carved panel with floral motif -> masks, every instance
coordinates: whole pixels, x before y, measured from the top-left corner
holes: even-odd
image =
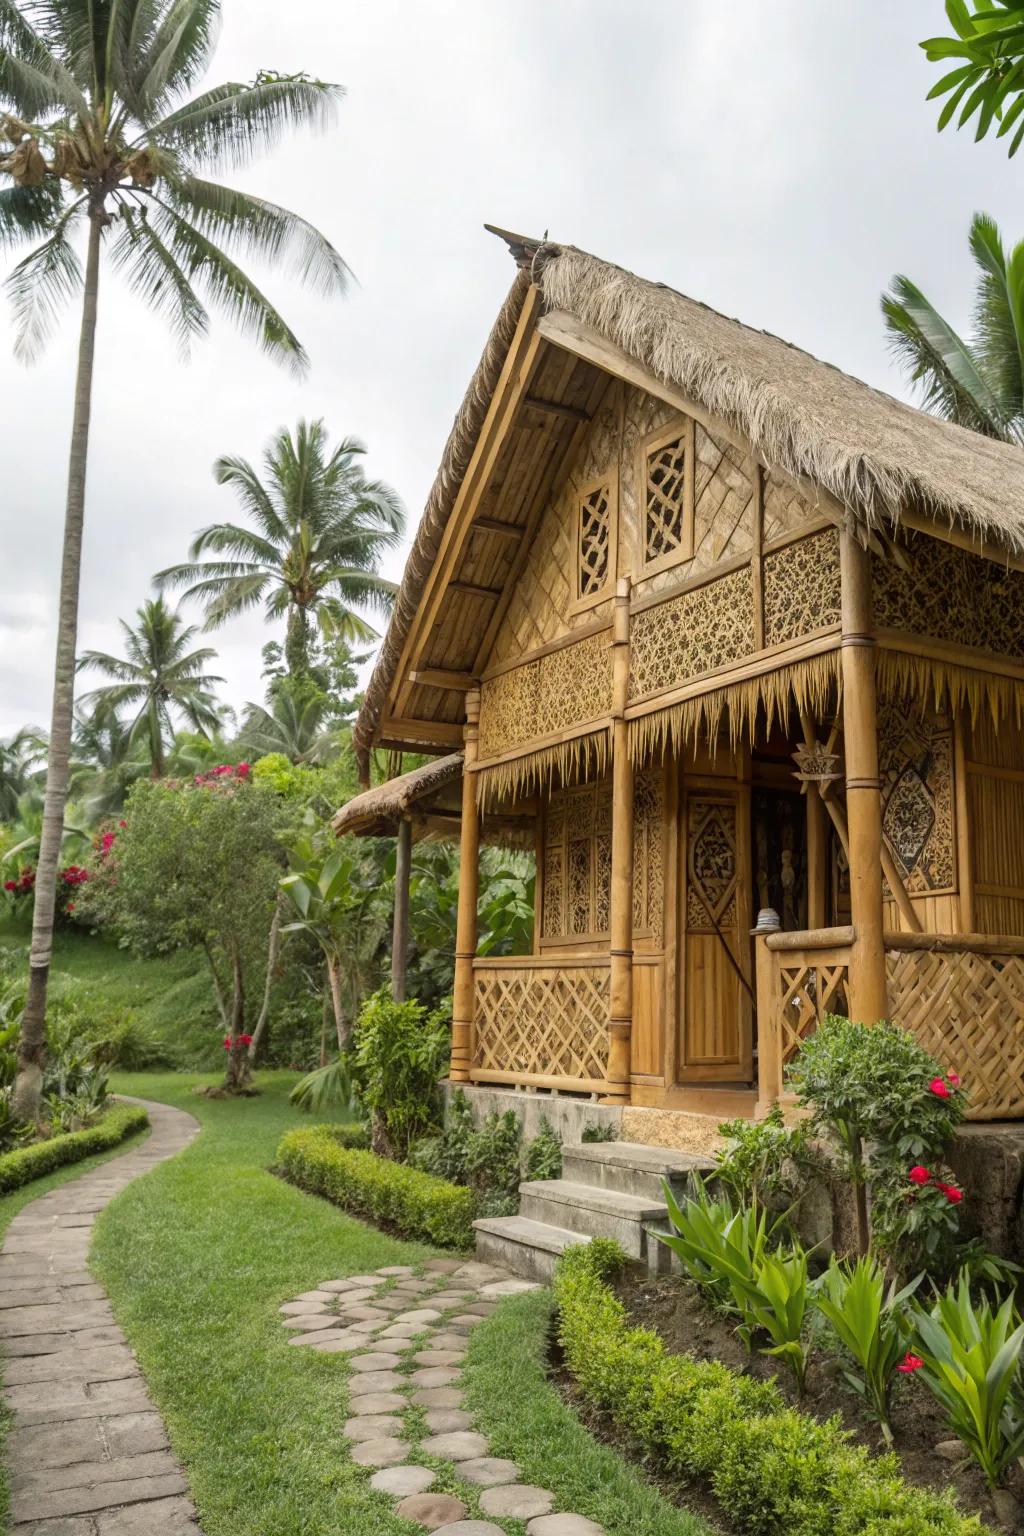
[[[946,717],[910,714],[897,701],[880,706],[878,730],[879,764],[882,786],[883,828],[908,891],[913,895],[949,891],[956,887],[956,863],[954,829],[953,746],[951,722]]]
[[[632,620],[629,692],[631,700],[641,699],[667,687],[675,686],[751,654],[754,649],[754,599],[752,571],[748,565],[636,614]]]

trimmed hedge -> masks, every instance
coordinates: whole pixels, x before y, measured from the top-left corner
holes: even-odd
[[[684,1476],[707,1485],[737,1530],[755,1536],[957,1536],[981,1532],[978,1517],[962,1515],[951,1494],[937,1494],[904,1483],[896,1455],[874,1456],[854,1442],[837,1417],[821,1422],[786,1405],[775,1383],[737,1375],[722,1364],[669,1353],[653,1331],[628,1326],[625,1308],[604,1282],[620,1270],[625,1258],[615,1243],[597,1239],[589,1245],[571,1248],[560,1261],[554,1278],[561,1340],[567,1366],[586,1398],[611,1414],[645,1449]]]
[[[428,1240],[438,1246],[462,1249],[472,1246],[475,1209],[472,1191],[403,1164],[387,1160],[370,1151],[342,1147],[333,1126],[319,1126],[291,1131],[284,1136],[277,1150],[277,1168],[287,1179],[309,1192],[323,1196],[353,1213],[390,1226],[407,1238]]]
[[[104,1114],[96,1124],[80,1131],[67,1133],[20,1148],[0,1156],[0,1194],[7,1193],[62,1166],[73,1163],[112,1148],[129,1136],[147,1126],[149,1122],[146,1110],[134,1105],[117,1105]]]

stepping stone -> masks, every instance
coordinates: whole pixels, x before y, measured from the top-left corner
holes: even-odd
[[[377,1332],[381,1325],[381,1318],[362,1318],[349,1323],[349,1330],[356,1335],[366,1336]]]
[[[391,1371],[401,1364],[401,1360],[398,1355],[379,1351],[370,1351],[364,1354],[355,1356],[351,1362],[351,1369],[359,1374],[367,1373]]]
[[[393,1436],[385,1436],[376,1438],[354,1445],[350,1453],[352,1460],[360,1465],[380,1468],[400,1464],[408,1454],[408,1447],[405,1441]]]
[[[554,1501],[553,1494],[541,1488],[529,1485],[510,1484],[488,1488],[479,1495],[480,1509],[487,1515],[527,1520],[548,1514]]]
[[[462,1262],[458,1260],[451,1260],[441,1258],[428,1260],[423,1266],[425,1271],[431,1273],[445,1275],[453,1274],[463,1268]]]
[[[434,1536],[505,1536],[502,1528],[488,1521],[483,1521],[475,1520],[461,1520],[435,1529]]]
[[[313,1351],[333,1354],[348,1353],[365,1348],[365,1336],[329,1332],[325,1334],[304,1335],[301,1342],[308,1343]]]
[[[488,1442],[485,1436],[471,1431],[456,1431],[426,1438],[421,1443],[421,1453],[456,1462],[469,1461],[485,1457],[488,1449]]]
[[[420,1366],[439,1366],[444,1367],[459,1364],[466,1356],[466,1348],[450,1349],[427,1348],[421,1350],[413,1355],[414,1362]]]
[[[408,1306],[408,1298],[398,1296],[392,1294],[374,1299],[374,1307],[389,1313],[401,1311]]]
[[[445,1327],[450,1327],[472,1328],[484,1321],[484,1317],[473,1313],[466,1313],[464,1312],[447,1321]]]
[[[342,1433],[345,1438],[357,1442],[388,1436],[402,1438],[402,1425],[400,1419],[394,1415],[386,1414],[366,1414],[350,1418],[343,1427]]]
[[[408,1379],[414,1385],[421,1388],[441,1388],[451,1386],[460,1381],[460,1372],[448,1367],[425,1367],[412,1372]]]
[[[289,1316],[317,1315],[325,1311],[325,1304],[320,1302],[302,1301],[294,1301],[283,1304],[278,1310],[282,1315]]]
[[[574,1513],[550,1514],[531,1520],[527,1527],[527,1536],[605,1536],[603,1527],[592,1521]]]
[[[358,1305],[366,1305],[376,1301],[374,1292],[365,1288],[361,1288],[344,1292],[331,1297],[333,1303],[337,1303],[342,1308],[352,1307]]]
[[[433,1294],[430,1298],[433,1304],[439,1306],[444,1305],[461,1306],[476,1298],[477,1292],[468,1289],[460,1291],[446,1291]]]
[[[404,1498],[396,1507],[395,1512],[400,1518],[417,1523],[432,1531],[447,1524],[460,1521],[467,1513],[467,1506],[454,1496],[438,1493],[421,1493]]]
[[[412,1323],[425,1324],[437,1322],[441,1319],[441,1313],[435,1309],[429,1308],[420,1308],[398,1314],[393,1321],[400,1323]]]
[[[304,1293],[300,1293],[292,1300],[296,1302],[312,1302],[323,1303],[333,1301],[334,1297],[331,1293],[320,1289],[315,1289]]]
[[[325,1312],[312,1316],[288,1317],[284,1319],[284,1327],[296,1332],[308,1332],[320,1330],[337,1325],[338,1320],[336,1316],[330,1313]]]
[[[379,1337],[383,1339],[402,1339],[407,1340],[417,1337],[426,1331],[415,1324],[403,1323],[397,1323],[381,1330]]]
[[[386,1415],[402,1413],[409,1405],[406,1396],[391,1392],[372,1392],[374,1393],[358,1394],[350,1393],[349,1406],[357,1416]],[[359,1384],[358,1379],[352,1383],[353,1388]]]
[[[413,1392],[411,1400],[417,1406],[428,1408],[440,1408],[451,1409],[460,1408],[464,1401],[464,1393],[456,1388],[444,1387],[446,1388],[419,1389]]]
[[[368,1393],[387,1393],[400,1390],[409,1385],[409,1377],[392,1370],[375,1370],[364,1374],[356,1378],[360,1385],[360,1389]]]
[[[467,1350],[467,1335],[453,1332],[441,1332],[430,1338],[429,1347],[436,1350],[458,1350],[464,1355]]]
[[[465,1280],[475,1285],[481,1285],[510,1278],[510,1271],[484,1263],[471,1261],[461,1265],[452,1272],[457,1279]]]
[[[491,1316],[496,1309],[496,1303],[492,1302],[480,1302],[469,1305],[466,1309],[466,1315],[476,1315],[482,1319]]]
[[[473,1421],[470,1413],[457,1409],[436,1408],[427,1411],[424,1416],[426,1427],[434,1434],[442,1434],[471,1429]]]
[[[361,1274],[347,1277],[351,1285],[375,1289],[384,1284],[380,1276],[376,1274],[365,1275]]]
[[[517,1464],[504,1458],[483,1456],[459,1463],[458,1474],[462,1480],[484,1487],[513,1483],[519,1478],[520,1470]]]
[[[394,1289],[395,1293],[415,1295],[436,1289],[436,1283],[422,1278],[416,1278],[398,1282]]]
[[[336,1295],[353,1289],[352,1282],[347,1279],[341,1279],[324,1282],[320,1285],[319,1289]]]
[[[388,1321],[388,1313],[382,1309],[363,1304],[357,1304],[350,1306],[343,1304],[339,1311],[339,1316],[352,1321],[368,1321],[384,1323]]]
[[[539,1283],[517,1278],[513,1278],[486,1284],[481,1287],[480,1294],[483,1298],[492,1297],[500,1297],[533,1291],[541,1288]]]
[[[376,1273],[381,1276],[389,1277],[394,1276],[411,1276],[415,1273],[413,1266],[407,1265],[382,1266]]]
[[[292,1346],[320,1346],[326,1341],[348,1338],[347,1331],[335,1328],[331,1330],[308,1331],[294,1335],[287,1340],[288,1344]],[[360,1343],[366,1342],[360,1338]]]
[[[376,1473],[370,1478],[370,1486],[377,1491],[387,1493],[397,1497],[404,1497],[425,1491],[434,1482],[436,1474],[429,1469],[411,1464],[389,1467]]]

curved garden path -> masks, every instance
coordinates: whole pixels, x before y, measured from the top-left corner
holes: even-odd
[[[124,1335],[116,1324],[104,1291],[87,1270],[87,1257],[95,1215],[134,1179],[184,1149],[198,1135],[199,1125],[188,1113],[156,1103],[144,1102],[153,1132],[139,1147],[37,1199],[10,1222],[0,1255],[0,1350],[3,1354],[4,1400],[12,1419],[7,1451],[12,1487],[10,1526],[11,1536],[200,1536],[186,1481]]]

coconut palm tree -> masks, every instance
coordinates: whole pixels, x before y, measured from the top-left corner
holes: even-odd
[[[366,450],[356,438],[345,438],[330,452],[323,422],[299,423],[294,435],[282,428],[269,443],[263,458],[264,480],[246,459],[224,456],[214,465],[217,482],[231,486],[254,527],[233,523],[219,523],[201,530],[191,545],[189,562],[158,572],[157,586],[185,587],[185,596],[204,602],[207,630],[261,603],[268,618],[287,618],[285,657],[293,678],[309,672],[310,623],[314,618],[325,636],[360,642],[377,637],[358,609],[368,608],[386,616],[390,610],[396,586],[377,574],[381,557],[400,542],[405,514],[396,493],[383,482],[367,479],[360,461]]]
[[[210,319],[201,294],[228,314],[273,357],[299,369],[306,362],[302,346],[276,309],[238,263],[239,254],[270,258],[330,294],[344,291],[348,271],[338,253],[309,223],[281,207],[206,179],[205,169],[247,163],[256,151],[275,145],[292,125],[326,126],[341,95],[338,87],[305,77],[261,73],[253,82],[223,84],[188,98],[212,57],[222,0],[0,0],[0,129],[10,147],[0,163],[0,233],[0,244],[40,241],[11,271],[6,286],[14,308],[17,353],[29,359],[40,349],[68,298],[82,294],[82,314],[72,424],[44,826],[37,877],[29,978],[13,1110],[27,1120],[37,1113],[45,1048],[45,1009],[62,819],[68,788],[83,520],[101,257],[104,253],[142,300],[162,314],[183,345],[206,330]],[[75,243],[85,234],[84,272]]]
[[[237,745],[254,757],[275,753],[283,754],[293,762],[320,765],[337,756],[341,749],[337,719],[330,700],[322,693],[289,689],[276,691],[270,701],[270,710],[254,703],[247,704]]]
[[[114,681],[85,695],[82,702],[118,712],[126,708],[133,716],[128,729],[131,740],[145,740],[153,779],[164,776],[167,744],[174,736],[173,715],[181,715],[192,729],[204,735],[219,729],[224,713],[212,690],[225,680],[202,670],[217,654],[210,648],[188,649],[197,633],[196,626],[185,626],[180,616],[159,597],[144,603],[137,611],[137,628],[120,620],[126,654],[123,658],[92,650],[82,653],[78,669],[96,669]]]
[[[89,708],[76,708],[69,785],[70,796],[81,803],[82,810],[90,822],[121,811],[128,790],[135,781],[152,770],[144,744],[107,700],[100,699]]]
[[[5,741],[0,738],[0,822],[11,821],[17,815],[19,799],[29,786],[32,776],[46,756],[46,740],[39,728],[25,726]]]
[[[881,301],[892,353],[919,388],[925,408],[980,433],[1010,442],[1024,443],[1024,241],[1017,244],[1007,255],[996,223],[987,215],[978,213],[972,221],[969,242],[978,270],[971,338],[963,339],[908,277],[897,274]]]

